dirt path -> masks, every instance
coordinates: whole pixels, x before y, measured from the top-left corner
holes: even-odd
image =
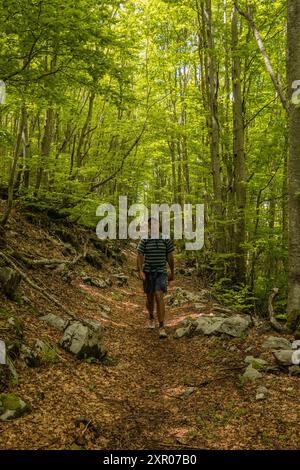
[[[108,365],[79,362],[60,350],[61,362],[39,369],[29,369],[21,365],[21,382],[14,390],[31,404],[32,410],[30,414],[18,420],[0,424],[0,447],[20,449],[67,449],[72,448],[95,449],[184,449],[192,448],[223,449],[250,449],[299,448],[299,379],[285,376],[265,375],[262,384],[270,390],[269,399],[258,402],[255,397],[258,384],[252,383],[242,385],[239,379],[249,347],[252,355],[261,354],[260,345],[263,338],[253,331],[246,340],[230,340],[219,337],[200,337],[177,339],[173,337],[175,327],[185,317],[194,313],[191,304],[180,308],[168,308],[169,337],[165,340],[159,340],[157,331],[145,329],[146,312],[140,282],[130,273],[129,287],[104,291],[77,283],[70,291],[62,291],[60,295],[73,296],[73,304],[82,315],[99,319],[97,304],[105,300],[112,308],[111,320],[105,320],[105,341],[115,364]],[[39,337],[41,329],[40,321],[24,313],[28,337]],[[170,291],[179,286],[195,291],[195,279],[180,277],[175,282]],[[58,341],[60,335],[48,326],[43,334],[43,338],[53,342]],[[128,274],[133,271],[133,253],[128,255]],[[87,298],[82,301],[82,293],[86,292]]]

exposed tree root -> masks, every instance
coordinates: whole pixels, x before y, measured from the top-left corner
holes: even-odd
[[[279,289],[277,288],[273,288],[271,293],[268,299],[268,306],[269,318],[271,326],[276,330],[276,331],[284,333],[283,332],[287,333],[289,331],[286,327],[282,325],[276,320],[275,315],[273,304],[273,302],[274,298],[278,295],[279,291]]]

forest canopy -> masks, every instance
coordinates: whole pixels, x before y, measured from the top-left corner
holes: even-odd
[[[268,296],[273,287],[279,288],[277,310],[285,316],[289,289],[290,301],[289,314],[300,312],[299,205],[300,177],[288,179],[289,172],[295,176],[300,165],[300,145],[295,144],[299,128],[299,111],[298,98],[300,68],[297,64],[297,41],[299,2],[276,0],[245,1],[219,0],[146,0],[134,1],[64,0],[0,0],[0,79],[6,84],[6,102],[0,105],[0,190],[6,204],[2,214],[2,226],[6,224],[14,204],[47,210],[53,207],[71,220],[96,228],[96,207],[102,202],[117,204],[119,195],[127,195],[129,203],[205,203],[205,248],[190,255],[197,266],[199,275],[214,287],[224,301],[228,300],[242,310],[264,313]],[[287,48],[295,57],[286,62]]]

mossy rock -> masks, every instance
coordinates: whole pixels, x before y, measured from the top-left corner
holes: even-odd
[[[15,395],[11,393],[1,394],[0,397],[0,414],[1,412],[0,419],[3,421],[5,421],[18,418],[29,412],[30,408],[22,399]]]

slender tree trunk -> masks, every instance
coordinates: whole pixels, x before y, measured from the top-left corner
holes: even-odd
[[[13,160],[10,172],[8,187],[8,198],[6,210],[0,223],[1,226],[5,226],[9,218],[13,205],[13,201],[15,181],[15,176],[17,168],[18,161],[20,153],[22,138],[23,131],[26,118],[26,108],[24,103],[21,109],[21,114],[19,122],[18,132],[13,154]]]
[[[45,112],[43,134],[41,144],[41,162],[40,166],[37,171],[36,183],[35,188],[35,195],[37,195],[41,185],[44,172],[44,168],[48,161],[50,157],[51,146],[52,140],[53,115],[53,109],[50,105]]]
[[[91,122],[93,114],[93,109],[95,97],[95,93],[93,92],[92,92],[89,98],[89,103],[88,112],[83,126],[80,134],[77,149],[76,156],[76,160],[77,168],[81,167],[83,159],[84,159],[85,153],[82,154],[82,149],[87,133],[88,133]]]
[[[235,276],[240,282],[244,282],[246,273],[245,256],[243,245],[245,241],[245,218],[246,196],[246,176],[245,157],[244,144],[245,138],[244,131],[243,100],[241,88],[241,62],[238,45],[239,43],[237,13],[234,6],[232,13],[232,51],[233,55],[232,70],[233,102],[233,143],[234,165],[234,189],[236,201],[237,215],[237,222],[235,226],[234,248],[236,255],[236,271]]]
[[[198,23],[199,29],[198,40],[201,40],[199,47],[204,49],[204,55],[203,59],[204,63],[206,100],[207,106],[207,123],[209,131],[209,139],[214,200],[213,206],[215,233],[215,250],[218,252],[224,252],[224,231],[222,225],[220,225],[223,216],[222,209],[222,190],[221,169],[219,145],[218,97],[218,92],[219,86],[217,70],[215,58],[215,48],[213,35],[212,16],[212,9],[211,0],[203,0],[200,5],[196,2],[198,17]],[[200,61],[203,56],[199,50]]]

